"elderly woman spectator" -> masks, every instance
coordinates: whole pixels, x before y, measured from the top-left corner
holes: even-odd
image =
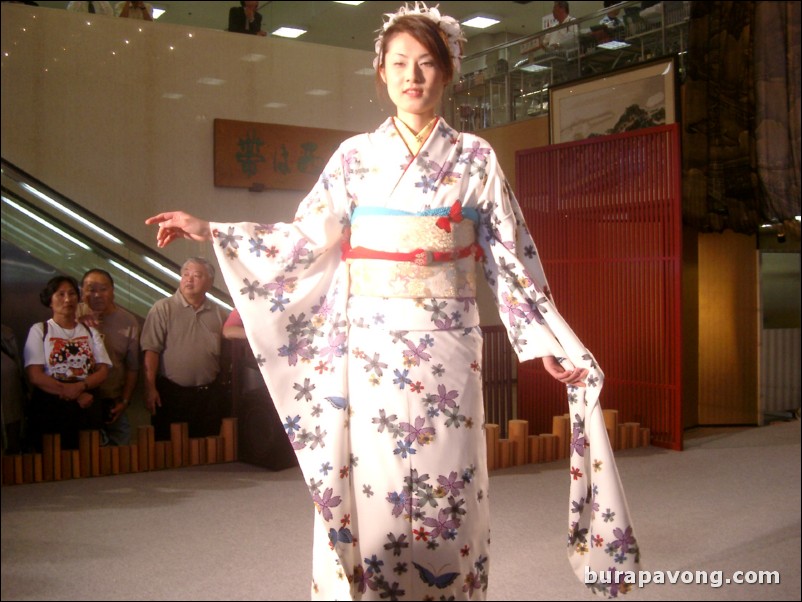
[[[32,388],[29,423],[30,444],[37,449],[41,448],[43,434],[60,433],[62,448],[77,449],[79,430],[102,429],[102,409],[92,392],[107,378],[111,364],[99,331],[79,323],[76,315],[79,299],[79,289],[76,279],[61,274],[50,280],[40,294],[40,301],[52,310],[52,318],[44,322],[36,323],[30,328],[24,349],[24,361],[26,373]]]

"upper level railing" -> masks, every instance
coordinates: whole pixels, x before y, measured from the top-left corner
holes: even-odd
[[[583,78],[602,74],[662,56],[677,55],[680,81],[684,78],[691,1],[644,2],[625,2],[524,38],[490,48],[466,57],[462,64],[462,78],[452,86],[445,98],[444,113],[448,121],[463,131],[473,131],[548,114],[550,88]]]

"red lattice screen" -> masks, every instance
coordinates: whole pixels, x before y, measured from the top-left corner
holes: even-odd
[[[516,157],[517,192],[526,220],[537,245],[558,309],[597,359],[606,377],[601,400],[602,408],[619,410],[619,422],[637,422],[650,428],[653,444],[674,449],[682,449],[681,410],[681,325],[680,321],[681,211],[680,161],[678,125],[670,125],[519,152]],[[567,412],[564,388],[546,374],[539,362],[527,362],[518,369],[518,417],[529,421],[532,434],[551,431],[553,416]]]

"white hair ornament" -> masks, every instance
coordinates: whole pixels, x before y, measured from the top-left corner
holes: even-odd
[[[387,18],[376,40],[375,49],[377,55],[373,63],[374,69],[378,69],[382,58],[382,46],[385,32],[401,17],[413,15],[423,16],[435,23],[446,36],[450,53],[456,74],[460,73],[462,43],[467,41],[463,35],[459,22],[451,16],[442,15],[438,9],[439,4],[434,7],[430,8],[423,2],[415,1],[413,8],[406,4],[393,13],[387,13],[383,16]]]

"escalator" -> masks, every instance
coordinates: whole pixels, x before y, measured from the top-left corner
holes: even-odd
[[[24,341],[29,325],[41,317],[50,317],[50,311],[40,305],[37,295],[52,275],[67,274],[79,281],[86,271],[93,268],[104,269],[112,275],[115,285],[115,301],[143,320],[156,300],[171,296],[178,287],[180,266],[82,207],[79,203],[66,197],[4,159],[1,166],[2,186],[2,292],[3,322],[14,329],[18,339]],[[210,300],[231,311],[233,304],[227,292],[214,288],[208,295]]]

